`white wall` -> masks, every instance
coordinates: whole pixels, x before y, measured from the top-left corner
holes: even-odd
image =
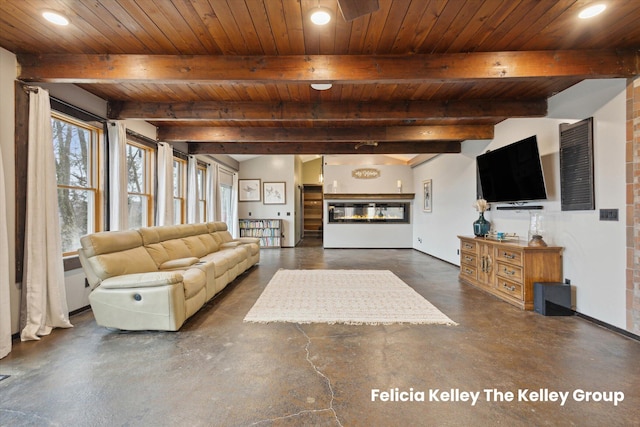
[[[282,247],[293,247],[296,242],[295,217],[296,209],[295,202],[296,198],[295,155],[266,155],[240,162],[239,179],[260,179],[261,183],[268,182],[285,182],[286,197],[285,198],[286,204],[274,205],[264,205],[262,193],[260,202],[239,202],[238,210],[239,218],[258,219],[283,219],[282,223],[285,237],[282,241]]]
[[[433,179],[433,213],[421,213],[421,200],[415,203],[414,248],[459,265],[457,235],[472,235],[472,223],[478,216],[472,206],[476,196],[475,157],[488,149],[494,149],[532,135],[537,135],[550,200],[543,202],[545,222],[548,233],[547,243],[564,247],[564,277],[569,278],[576,289],[576,311],[621,328],[626,328],[625,306],[625,283],[626,253],[625,226],[626,222],[625,175],[625,132],[626,126],[625,81],[620,79],[584,82],[550,99],[549,110],[553,117],[534,119],[510,119],[496,125],[494,139],[490,142],[465,141],[461,154],[443,154],[414,169],[414,184],[418,189],[424,179]],[[559,160],[559,124],[594,116],[596,211],[561,212],[560,205]],[[495,230],[516,233],[527,238],[529,211],[498,211],[493,209],[486,215]],[[599,222],[599,208],[618,208],[619,222]]]

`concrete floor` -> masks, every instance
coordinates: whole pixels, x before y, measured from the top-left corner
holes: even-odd
[[[0,374],[12,375],[0,383],[0,426],[123,426],[405,426],[564,425],[640,425],[640,343],[576,317],[547,317],[519,310],[469,286],[457,283],[458,268],[412,250],[324,250],[315,246],[292,249],[262,250],[261,264],[243,275],[187,322],[179,332],[118,332],[96,326],[90,311],[72,317],[73,329],[56,331],[39,342],[16,343],[12,353],[0,362]],[[421,325],[359,326],[314,324],[247,324],[242,320],[278,268],[301,269],[390,269],[456,322],[460,326]],[[372,389],[396,389],[425,395],[425,401],[396,402],[371,400]],[[580,391],[625,393],[621,403],[582,401]],[[570,392],[566,403],[525,401],[541,390]],[[451,391],[480,393],[477,403],[441,401]],[[514,392],[514,401],[495,401],[508,392]]]

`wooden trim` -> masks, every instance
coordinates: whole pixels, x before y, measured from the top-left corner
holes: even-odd
[[[415,197],[415,193],[324,193],[324,199],[327,200],[413,200]]]

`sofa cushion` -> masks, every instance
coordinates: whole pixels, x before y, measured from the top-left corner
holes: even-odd
[[[200,238],[196,235],[197,236],[190,236],[182,239],[185,244],[188,248],[192,256],[200,258],[210,252]]]
[[[82,236],[80,241],[87,257],[131,249],[142,246],[142,240],[140,234],[134,230],[129,231],[115,231],[101,232],[89,235]]]
[[[98,255],[87,258],[96,275],[102,280],[115,276],[127,274],[140,273],[157,271],[157,267],[154,261],[144,247],[139,246],[131,249]]]
[[[161,244],[167,252],[169,259],[173,259],[190,257],[192,255],[187,246],[182,239],[173,239],[161,242]]]
[[[193,257],[184,258],[169,260],[163,263],[159,266],[160,270],[168,270],[183,269],[191,266],[195,264],[199,261],[199,258]]]
[[[215,252],[219,250],[219,245],[211,234],[202,234],[197,236],[205,247],[207,249],[207,253]]]
[[[164,246],[160,243],[155,243],[151,244],[146,244],[145,247],[147,251],[158,267],[164,263],[170,260],[170,258]]]

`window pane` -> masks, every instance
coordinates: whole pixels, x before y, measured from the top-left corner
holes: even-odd
[[[182,204],[180,199],[174,199],[174,224],[181,224],[182,222],[182,214],[181,216],[182,208]]]
[[[57,179],[58,185],[86,187],[91,185],[89,178],[90,169],[89,166],[90,158],[91,131],[78,126],[58,119],[52,118],[52,124],[54,151],[55,155]]]
[[[76,251],[80,246],[80,237],[95,231],[93,221],[94,213],[91,207],[94,206],[94,195],[93,191],[58,188],[59,215],[63,253],[72,252]]]
[[[202,200],[198,201],[199,218],[200,222],[206,222],[207,218],[206,217],[206,206],[205,201]]]
[[[127,144],[127,151],[126,155],[127,157],[128,179],[128,192],[141,193],[146,193],[145,178],[145,150],[141,148]]]
[[[232,187],[224,185],[219,186],[221,197],[221,221],[226,223],[230,230],[232,229],[232,224],[230,224],[232,218],[231,215],[232,188]]]
[[[197,169],[197,184],[198,198],[201,199],[205,199],[205,178],[206,174],[205,170],[201,169]]]
[[[132,229],[149,226],[147,222],[148,215],[148,198],[143,196],[137,195],[129,195],[128,198],[129,226],[130,229]]]
[[[180,162],[174,160],[173,165],[173,177],[174,191],[173,193],[174,197],[180,197],[181,195],[182,179],[181,180],[182,176],[181,166]]]

